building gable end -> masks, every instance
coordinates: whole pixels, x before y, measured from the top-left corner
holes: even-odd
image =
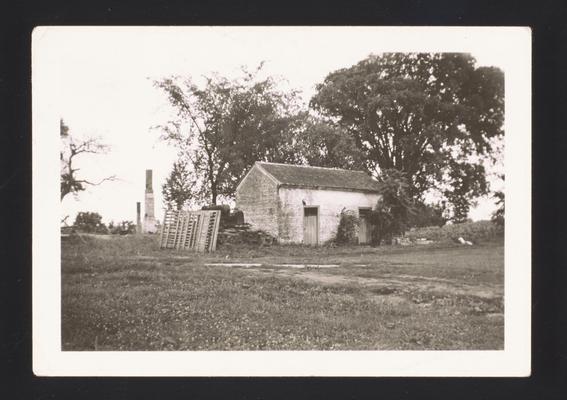
[[[259,170],[261,172],[265,175],[277,185],[279,186],[280,182],[268,172],[264,169],[258,164],[256,163],[250,169],[242,179],[239,183],[236,188],[236,191],[238,191],[243,183],[247,178],[251,172],[255,169]]]

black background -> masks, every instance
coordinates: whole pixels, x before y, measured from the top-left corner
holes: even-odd
[[[565,163],[567,126],[567,61],[564,54],[567,43],[567,7],[560,1],[515,2],[509,1],[351,1],[347,2],[301,1],[211,1],[170,1],[12,2],[3,4],[0,10],[0,193],[2,217],[0,221],[0,367],[0,399],[125,399],[182,398],[197,399],[220,398],[256,399],[273,398],[337,398],[346,399],[373,398],[400,399],[433,398],[485,399],[567,399],[567,339],[566,258],[567,236],[563,227],[565,223],[567,168]],[[531,26],[533,36],[532,223],[533,229],[532,376],[528,378],[190,378],[38,378],[33,375],[31,355],[31,172],[31,31],[37,25],[302,25]]]

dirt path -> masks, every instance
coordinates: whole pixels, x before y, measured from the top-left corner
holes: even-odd
[[[473,296],[486,299],[494,299],[503,297],[503,288],[499,285],[475,285],[465,284],[459,281],[441,278],[424,277],[409,275],[403,275],[383,274],[378,278],[360,277],[348,275],[332,274],[326,274],[320,271],[293,269],[275,269],[271,270],[252,268],[247,268],[247,271],[254,274],[271,275],[277,275],[310,282],[316,282],[328,285],[334,285],[341,286],[354,285],[370,289],[383,289],[385,292],[390,290],[400,292],[414,291],[438,293],[444,293],[450,295],[454,295]]]
[[[204,266],[215,267],[245,269],[249,274],[276,275],[311,282],[317,282],[325,285],[346,286],[353,285],[369,289],[375,292],[417,292],[440,293],[452,296],[472,296],[488,300],[503,298],[503,286],[498,284],[471,284],[458,280],[425,276],[387,273],[382,273],[375,277],[365,277],[336,273],[332,274],[324,273],[322,269],[341,267],[337,264],[326,264],[322,265],[302,264],[241,263],[228,263],[222,262],[205,263]],[[191,261],[194,257],[188,256],[172,256],[167,259],[179,261]],[[135,259],[147,261],[160,259],[164,258],[148,256],[140,256]],[[369,266],[366,264],[356,264],[356,266]]]

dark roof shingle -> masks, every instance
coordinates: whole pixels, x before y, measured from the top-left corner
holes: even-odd
[[[284,164],[261,162],[257,162],[258,165],[271,175],[283,185],[314,188],[338,189],[373,192],[377,192],[380,188],[380,184],[365,172],[340,169]]]

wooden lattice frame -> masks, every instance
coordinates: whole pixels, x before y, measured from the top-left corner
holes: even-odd
[[[160,236],[160,248],[184,250],[191,250],[201,252],[210,252],[216,250],[216,246],[221,215],[220,210],[186,211],[168,210],[165,213]]]

